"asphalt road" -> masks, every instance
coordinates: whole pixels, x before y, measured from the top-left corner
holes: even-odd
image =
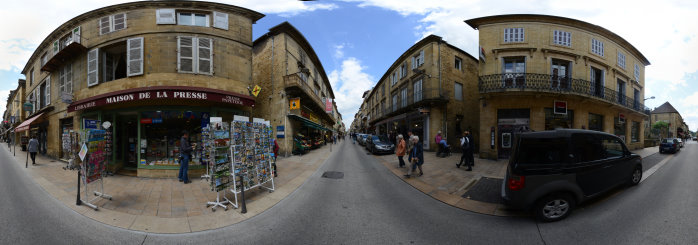
[[[135,232],[108,226],[85,217],[64,206],[27,178],[22,166],[11,164],[6,147],[0,148],[0,197],[0,244],[691,244],[698,240],[698,216],[694,210],[698,203],[695,192],[698,186],[693,175],[697,172],[698,144],[691,142],[677,155],[664,155],[670,158],[665,165],[637,187],[622,189],[596,202],[582,207],[565,220],[554,223],[539,224],[529,217],[498,217],[478,214],[451,207],[416,190],[391,173],[358,145],[344,141],[334,147],[333,153],[324,165],[297,190],[269,210],[253,218],[228,227],[204,232],[170,235]],[[321,178],[324,171],[339,171],[345,173],[342,179]]]

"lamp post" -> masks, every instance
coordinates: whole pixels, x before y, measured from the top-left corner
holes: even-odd
[[[646,98],[642,101],[645,101],[651,99],[655,99],[655,96],[650,96],[652,97]]]

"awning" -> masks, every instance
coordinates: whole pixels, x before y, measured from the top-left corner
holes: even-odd
[[[322,130],[331,131],[331,130],[324,127],[323,126],[308,119],[294,114],[289,114],[288,117],[292,119],[297,120],[301,122],[306,126],[310,127],[311,128]]]
[[[39,114],[27,120],[26,120],[16,127],[15,132],[20,132],[28,130],[32,122],[34,121],[43,115],[44,114],[43,112]]]

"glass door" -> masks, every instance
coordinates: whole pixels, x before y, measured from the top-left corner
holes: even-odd
[[[569,89],[570,66],[570,62],[568,61],[556,59],[552,59],[551,72],[551,88],[556,89]]]

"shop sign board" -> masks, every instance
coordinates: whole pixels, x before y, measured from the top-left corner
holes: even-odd
[[[328,113],[332,113],[333,111],[332,102],[331,98],[326,98],[325,101],[325,111]]]
[[[162,123],[163,121],[163,119],[161,118],[153,118],[152,121],[153,125],[154,124]]]
[[[276,128],[277,132],[276,136],[278,137],[276,138],[285,138],[285,130],[284,126],[277,126]]]
[[[300,109],[300,98],[292,98],[290,99],[289,100],[289,106],[290,110],[295,110]]]
[[[99,124],[99,121],[97,120],[84,119],[84,123],[83,124],[85,129],[97,129]]]
[[[85,161],[84,160],[88,151],[87,145],[84,143],[83,142],[81,149],[79,153],[79,158],[80,156],[81,161]]]
[[[153,119],[151,118],[142,118],[140,121],[141,124],[151,124],[153,123]]]
[[[567,105],[566,101],[554,101],[554,114],[568,115],[567,114]]]
[[[195,101],[209,101],[246,106],[254,106],[254,100],[243,96],[239,96],[223,91],[217,92],[206,90],[202,91],[157,87],[146,90],[141,89],[137,90],[125,90],[121,93],[112,93],[108,96],[99,96],[84,100],[71,104],[68,108],[68,112],[83,110],[99,106],[123,103],[128,102],[150,100],[169,100],[173,99]]]
[[[24,111],[32,111],[33,109],[33,104],[29,102],[27,102],[23,104],[23,107]]]
[[[261,87],[257,85],[256,84],[252,91],[252,94],[256,97],[257,97],[261,90]]]
[[[619,113],[619,117],[617,118],[619,118],[619,122],[621,123],[625,123],[625,115],[623,113]]]

